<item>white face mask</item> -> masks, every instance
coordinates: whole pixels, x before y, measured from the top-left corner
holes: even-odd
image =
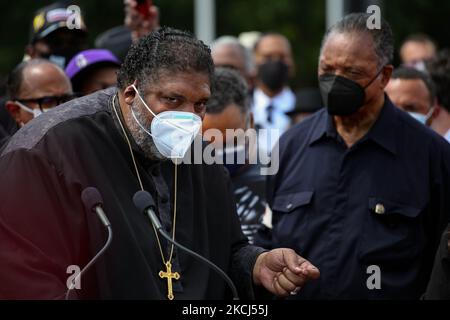
[[[38,108],[32,109],[26,106],[19,101],[15,101],[16,104],[22,109],[34,115],[32,116],[35,118],[42,114],[44,112],[48,111],[48,109],[43,109],[42,111]]]
[[[150,130],[144,127],[137,118],[134,113],[133,108],[131,108],[132,116],[142,130],[151,136],[158,150],[164,157],[172,159],[182,159],[190,147],[193,141],[199,132],[202,124],[201,118],[197,115],[189,112],[171,111],[162,112],[157,115],[151,110],[140,95],[136,87],[131,85],[146,108],[154,117],[151,123]]]
[[[408,112],[408,114],[418,121],[424,125],[427,125],[428,120],[430,119],[433,113],[434,109],[434,108],[435,107],[431,108],[429,112],[426,114],[425,115],[420,113],[414,112]]]

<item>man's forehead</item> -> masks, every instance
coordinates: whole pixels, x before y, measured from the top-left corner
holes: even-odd
[[[377,58],[372,38],[369,34],[358,33],[354,32],[348,33],[339,33],[333,32],[327,38],[322,49],[321,60],[339,60],[343,63],[347,63],[354,66],[358,65],[377,64]]]
[[[395,79],[391,79],[389,82],[387,89],[388,90],[396,91],[404,93],[410,93],[414,95],[414,96],[418,96],[424,94],[428,95],[429,93],[425,83],[420,79],[407,79],[397,78]]]
[[[204,95],[210,95],[210,78],[208,74],[199,72],[177,72],[173,73],[167,72],[161,72],[152,83],[148,85],[147,92],[155,92],[157,91],[162,92],[177,91],[172,93],[187,94],[185,93]]]
[[[261,53],[262,54],[267,53],[272,51],[276,51],[277,52],[282,51],[288,54],[292,53],[291,52],[291,47],[289,41],[284,37],[280,35],[268,35],[261,39],[260,41],[257,52]]]
[[[55,88],[55,90],[60,90],[63,86],[64,88],[69,87],[69,80],[65,76],[62,70],[61,70],[56,66],[51,63],[41,63],[43,64],[33,65],[25,68],[23,72],[23,81],[21,87],[21,92],[24,93],[36,91],[43,89],[45,90]]]
[[[238,51],[238,49],[237,48],[229,47],[225,47],[223,48],[217,49],[212,55],[215,65],[230,66],[234,67],[240,70],[244,70],[245,68],[245,57],[243,57],[242,53]]]

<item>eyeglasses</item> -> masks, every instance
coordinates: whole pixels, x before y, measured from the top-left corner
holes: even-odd
[[[45,96],[40,98],[18,99],[13,99],[20,102],[26,105],[31,103],[32,104],[37,104],[41,110],[45,109],[49,109],[57,106],[61,104],[69,101],[73,99],[78,95],[75,94],[66,94],[68,95],[54,96]]]

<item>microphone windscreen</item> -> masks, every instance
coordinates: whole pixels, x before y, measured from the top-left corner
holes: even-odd
[[[100,193],[97,188],[92,187],[88,187],[82,191],[81,198],[84,204],[87,211],[92,211],[95,207],[99,205],[103,205],[103,202],[102,197]]]
[[[137,191],[133,197],[133,201],[135,205],[139,210],[141,212],[143,212],[150,207],[154,208],[155,207],[155,203],[153,198],[149,192],[145,191]]]

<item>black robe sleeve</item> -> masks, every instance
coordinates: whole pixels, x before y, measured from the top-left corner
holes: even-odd
[[[87,232],[84,221],[85,215],[80,199],[80,193],[81,187],[67,182],[62,173],[57,171],[44,157],[37,152],[32,150],[19,149],[2,156],[0,163],[0,170],[2,174],[0,182],[0,271],[0,299],[48,299],[63,298],[67,288],[66,284],[69,276],[67,272],[69,266],[77,264],[81,269],[87,259],[85,255],[87,251]]]

